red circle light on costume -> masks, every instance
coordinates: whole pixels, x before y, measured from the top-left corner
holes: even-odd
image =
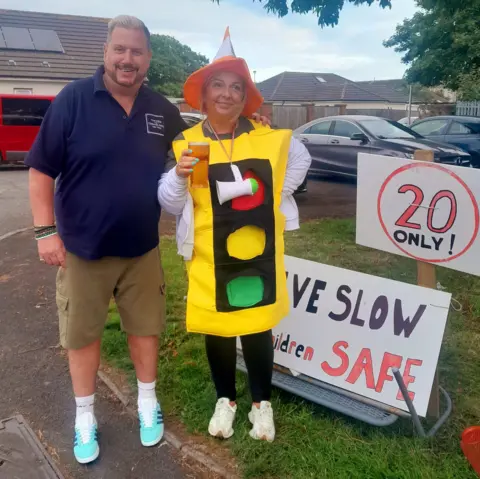
[[[256,180],[258,184],[258,188],[257,192],[253,195],[244,196],[232,199],[232,209],[240,211],[246,211],[254,209],[263,204],[265,196],[265,186],[258,176],[254,174],[250,169],[243,176],[244,180],[252,178]]]

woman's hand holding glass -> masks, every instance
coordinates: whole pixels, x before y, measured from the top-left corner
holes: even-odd
[[[189,156],[193,150],[187,149],[182,151],[181,157],[176,166],[176,171],[177,175],[184,178],[188,178],[192,174],[194,166],[198,163],[199,160],[197,158]]]

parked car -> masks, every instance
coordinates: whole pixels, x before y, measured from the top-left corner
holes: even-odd
[[[453,165],[470,166],[470,155],[460,148],[450,145],[429,140],[395,121],[372,116],[343,115],[323,118],[312,121],[300,127],[294,131],[294,135],[305,144],[312,157],[311,173],[326,173],[356,177],[357,173],[357,156],[360,152],[412,159],[415,151],[419,149],[434,151],[434,161]]]
[[[436,117],[431,117],[416,121],[412,124],[411,129],[417,133],[429,139],[443,142],[454,145],[468,152],[471,156],[471,162],[473,167],[480,168],[480,118],[476,117],[458,116],[438,116]]]
[[[205,115],[201,114],[186,112],[181,112],[182,117],[190,127],[194,126],[196,124],[205,119]],[[308,180],[306,176],[301,184],[293,194],[307,193],[307,186]]]
[[[417,120],[419,118],[415,116],[411,116],[409,120],[408,116],[406,117],[404,117],[397,121],[399,123],[405,126],[409,126],[413,124],[413,122]]]
[[[54,98],[53,96],[45,96],[14,94],[0,94],[0,166],[24,166],[24,160],[34,141],[46,112]]]
[[[193,126],[206,118],[206,116],[202,114],[198,113],[188,112],[181,112],[182,117],[189,127],[193,127]]]

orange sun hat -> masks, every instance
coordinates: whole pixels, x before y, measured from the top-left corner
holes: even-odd
[[[236,57],[233,48],[230,37],[229,29],[227,26],[223,42],[216,56],[212,62],[196,71],[188,77],[184,85],[184,100],[193,108],[200,111],[202,110],[202,95],[204,84],[214,73],[225,71],[234,73],[242,77],[245,82],[246,90],[246,103],[242,115],[249,117],[259,109],[264,100],[260,92],[257,88],[251,77],[249,69],[244,59]]]

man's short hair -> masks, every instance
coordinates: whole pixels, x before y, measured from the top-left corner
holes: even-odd
[[[107,43],[111,42],[111,37],[113,32],[115,28],[136,29],[141,30],[144,32],[147,42],[148,50],[151,50],[150,32],[144,23],[144,22],[137,18],[137,17],[125,15],[119,15],[109,21],[108,26],[108,30]]]

